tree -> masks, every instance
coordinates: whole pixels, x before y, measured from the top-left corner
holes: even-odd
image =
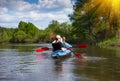
[[[33,24],[29,22],[26,26],[26,31],[27,29],[26,34],[28,34],[33,37],[37,36],[38,33],[39,35],[39,29]]]
[[[119,11],[120,11],[119,5],[120,1],[118,0],[104,0],[106,1],[98,0],[77,0],[74,6],[73,5],[73,10],[74,10],[73,14],[69,15],[71,22],[72,20],[73,32],[74,36],[78,38],[79,39],[84,40],[95,41],[99,39],[99,41],[104,39],[108,39],[116,36],[119,37],[118,35],[120,35],[119,32],[120,34],[120,19],[119,21],[120,16],[118,15],[120,15]]]
[[[92,28],[93,30],[92,26],[93,27],[96,16],[95,17],[95,12],[97,8],[97,6],[92,9],[88,11],[86,10],[87,6],[87,5],[90,0],[77,0],[77,1],[73,7],[74,11],[73,14],[69,15],[71,22],[72,20],[73,32],[74,36],[77,37],[78,40],[82,40],[85,41],[90,40],[89,37],[91,36],[93,39]]]
[[[28,31],[26,29],[27,23],[23,21],[20,21],[18,27],[20,29],[24,31]]]
[[[23,43],[24,40],[26,36],[26,33],[24,31],[17,29],[16,28],[16,32],[14,34],[13,41],[19,43]]]
[[[9,42],[9,37],[5,30],[1,32],[0,33],[0,43]]]
[[[59,33],[55,30],[59,30],[59,27],[60,23],[56,20],[52,20],[50,24],[47,26],[49,27],[44,30],[50,30],[51,32],[51,30],[56,34],[57,34]]]
[[[18,26],[18,30],[19,29],[25,32],[26,36],[25,40],[23,41],[28,42],[35,42],[38,38],[40,36],[38,36],[40,32],[40,30],[33,24],[29,22],[28,23],[21,21]]]

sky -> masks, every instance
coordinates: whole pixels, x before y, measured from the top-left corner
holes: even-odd
[[[70,21],[68,15],[72,13],[73,12],[73,8],[72,3],[75,1],[73,0],[0,0],[0,26],[11,28],[15,28],[18,27],[19,22],[22,21],[26,22],[30,22],[32,23],[40,29],[44,29],[44,28],[48,27],[48,26],[51,22],[52,20],[56,20],[61,23],[63,22],[67,22],[69,23]]]

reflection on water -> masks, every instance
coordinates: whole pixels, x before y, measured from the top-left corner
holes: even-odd
[[[96,47],[90,47],[83,51],[83,49],[75,50],[77,51],[81,51],[86,53],[87,58],[83,59],[81,59],[74,57],[63,58],[55,59],[51,58],[51,50],[46,51],[42,53],[36,53],[35,50],[36,49],[43,46],[51,48],[51,45],[49,44],[10,44],[8,45],[0,45],[0,81],[119,81],[120,79],[120,58],[119,60],[120,53],[118,50],[104,49]]]

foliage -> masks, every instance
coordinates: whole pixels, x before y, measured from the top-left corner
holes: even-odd
[[[26,34],[24,31],[17,29],[16,30],[13,37],[13,41],[18,43],[23,42],[24,38],[25,40]]]
[[[18,25],[18,28],[7,28],[1,27],[0,30],[1,31],[0,34],[1,37],[0,38],[1,39],[0,42],[0,43],[4,42],[19,43],[33,43],[37,42],[35,43],[47,42],[51,42],[54,40],[49,36],[52,32],[54,35],[61,34],[59,35],[63,36],[67,38],[67,41],[71,41],[73,40],[71,30],[72,32],[72,28],[71,24],[66,23],[68,22],[59,23],[58,21],[54,20],[53,19],[46,29],[42,30],[38,29],[35,25],[29,22],[28,23],[23,21],[20,21]]]
[[[9,42],[11,40],[14,30],[11,28],[0,27],[0,43]]]
[[[7,33],[5,32],[7,31],[3,31],[1,32],[0,33],[0,43],[7,42],[9,41],[9,37]]]
[[[26,36],[26,39],[25,37],[24,42],[35,42],[37,40],[40,30],[33,24],[29,22],[28,23],[21,21],[20,22],[18,26],[19,29],[25,32]]]
[[[59,23],[58,21],[54,20],[48,25],[48,27],[44,30],[47,32],[47,36],[49,36],[48,39],[49,37],[51,41],[52,40],[49,35],[49,34],[53,33],[55,35],[59,34],[60,35],[63,37],[66,37],[68,42],[69,41],[74,40],[73,38],[72,40],[72,28],[71,24],[66,23],[68,22]]]
[[[73,28],[73,33],[76,37],[77,38],[80,40],[84,40],[85,41],[93,39],[93,35],[92,30],[94,28],[92,28],[94,24],[95,20],[95,17],[97,16],[94,15],[97,8],[98,7],[95,7],[87,12],[85,10],[86,6],[83,5],[87,4],[88,1],[84,0],[77,0],[77,1],[73,8],[74,10],[73,14],[70,15],[70,18],[72,22]]]
[[[81,43],[85,42],[90,43],[97,43],[102,41],[102,42],[103,46],[105,44],[109,44],[111,43],[111,39],[115,37],[119,37],[120,36],[120,32],[119,25],[120,24],[119,19],[118,20],[119,16],[118,15],[116,16],[115,16],[117,13],[113,15],[113,14],[114,13],[110,14],[111,9],[109,8],[113,7],[106,2],[110,0],[106,0],[105,3],[101,1],[103,0],[76,0],[75,4],[73,6],[73,13],[69,15],[70,21],[71,19],[72,24],[70,24],[66,22],[61,23],[56,20],[52,20],[48,26],[48,27],[43,30],[38,29],[35,25],[29,22],[20,21],[18,25],[18,28],[14,29],[9,28],[5,28],[1,27],[0,30],[1,31],[0,34],[0,43],[5,42],[9,42],[9,41],[13,43],[16,42],[23,43],[34,42],[32,43],[39,42],[51,42],[54,40],[48,35],[52,34],[56,35],[59,34],[63,37],[66,37],[68,42],[77,43]],[[105,39],[106,41],[107,42],[103,42]],[[115,2],[111,0],[110,2]],[[107,4],[106,6],[104,5]],[[116,7],[118,7],[117,5]],[[101,46],[101,43],[100,44]]]
[[[105,47],[116,46],[120,44],[119,40],[120,42],[120,38],[113,37],[113,38],[102,41],[96,44],[101,47]]]
[[[73,7],[74,12],[73,13],[69,15],[70,19],[72,22],[73,29],[72,30],[73,36],[77,39],[82,40],[88,42],[101,42],[99,41],[110,39],[119,35],[119,29],[118,20],[115,19],[117,19],[116,16],[110,14],[110,6],[108,5],[105,6],[105,3],[103,1],[99,0],[98,1],[96,0],[77,0]],[[104,6],[106,8],[103,8],[103,4]]]

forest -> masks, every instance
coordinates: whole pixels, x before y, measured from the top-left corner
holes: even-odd
[[[68,42],[73,43],[86,43],[93,44],[98,43],[102,41],[108,40],[120,37],[120,22],[119,17],[120,14],[115,11],[112,10],[114,7],[111,10],[112,4],[111,6],[109,3],[102,3],[102,1],[100,0],[96,1],[92,0],[77,0],[75,4],[73,6],[73,13],[70,13],[68,16],[71,22],[72,23],[68,23],[66,22],[60,23],[56,20],[51,20],[50,25],[49,23],[48,27],[43,30],[42,29],[38,29],[33,23],[29,22],[20,21],[17,28],[14,28],[0,27],[0,43],[39,43],[46,42],[48,43],[52,41],[53,39],[48,35],[52,34],[56,35],[59,34],[62,36],[66,37]],[[116,6],[115,6],[116,9],[118,7]],[[107,0],[105,1],[107,2]]]
[[[53,34],[55,35],[60,34],[62,36],[64,36],[68,39],[66,40],[72,41],[72,35],[71,30],[72,32],[72,26],[69,24],[65,22],[60,24],[58,21],[53,20],[46,29],[43,30],[39,29],[33,24],[29,22],[20,21],[19,26],[18,24],[18,28],[12,28],[0,27],[0,43],[8,43],[6,42],[15,43],[36,43],[47,42],[51,42],[53,39],[48,35]]]

